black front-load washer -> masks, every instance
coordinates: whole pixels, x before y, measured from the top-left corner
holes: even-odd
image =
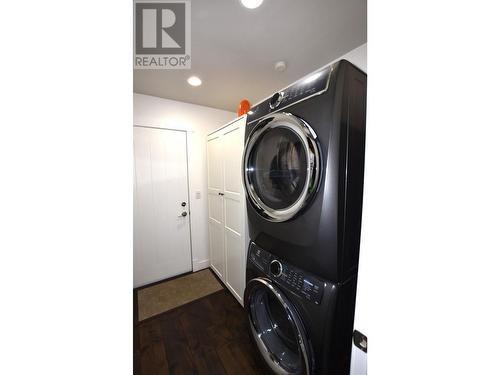
[[[307,76],[251,108],[247,116],[246,141],[243,162],[243,173],[247,202],[248,222],[251,244],[248,251],[245,302],[255,343],[275,374],[348,374],[353,325],[361,224],[365,139],[366,95],[366,74],[347,61],[342,60]],[[280,284],[281,276],[273,280],[271,264],[259,268],[254,261],[256,249],[297,272],[290,284]],[[310,287],[306,280],[322,290],[322,298],[318,301],[304,295],[304,288]],[[288,329],[274,328],[296,320],[301,321]],[[292,336],[302,345],[293,344]]]
[[[250,334],[265,364],[273,373],[285,375],[338,374],[349,374],[352,326],[352,319],[349,307],[354,304],[356,282],[354,278],[343,284],[335,284],[311,274],[269,253],[252,242],[249,249],[247,268],[247,282],[244,298],[245,307],[248,314]]]

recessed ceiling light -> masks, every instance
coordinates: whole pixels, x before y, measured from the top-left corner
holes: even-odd
[[[202,83],[201,79],[198,77],[196,76],[192,76],[188,78],[187,81],[191,86],[200,86]]]
[[[285,71],[287,66],[286,67],[286,63],[283,61],[280,61],[276,62],[274,67],[276,71],[281,72]]]
[[[263,0],[240,0],[243,6],[250,9],[254,9],[260,6],[263,2]]]

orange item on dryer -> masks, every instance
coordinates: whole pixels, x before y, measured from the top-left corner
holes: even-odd
[[[248,100],[245,99],[240,101],[237,113],[238,116],[241,116],[245,114],[249,111],[250,107],[250,104]]]

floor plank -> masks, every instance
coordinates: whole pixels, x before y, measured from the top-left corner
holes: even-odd
[[[253,375],[261,375],[264,373],[258,369],[253,359],[246,351],[244,346],[240,344],[241,345],[226,345],[218,348],[217,350],[218,354],[221,359],[227,373],[230,374]]]
[[[194,365],[192,356],[190,351],[185,333],[182,329],[179,316],[180,310],[174,310],[176,311],[163,315],[160,320],[165,348],[170,372],[173,375],[197,374]]]
[[[187,339],[188,345],[191,351],[195,367],[200,374],[226,375],[224,368],[216,352],[213,338],[208,332],[208,328],[217,322],[217,316],[209,299],[204,298],[182,309],[180,316],[180,321]]]
[[[154,321],[139,327],[139,342],[140,364],[141,374],[146,375],[169,375],[168,367],[163,339],[162,338],[161,329],[158,321]]]

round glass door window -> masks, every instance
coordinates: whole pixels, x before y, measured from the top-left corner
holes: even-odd
[[[250,136],[245,149],[245,188],[254,206],[262,216],[273,221],[283,221],[291,219],[302,209],[315,191],[319,177],[319,150],[316,140],[316,135],[306,123],[294,116],[282,113],[283,114],[274,114],[261,121]]]
[[[273,287],[264,280],[263,284],[257,285],[258,281],[254,283],[253,288],[249,297],[248,306],[251,329],[258,348],[267,363],[275,373],[286,375],[309,373],[309,357],[304,338],[305,332],[299,319],[282,295],[277,294]]]
[[[254,151],[251,156],[249,162],[254,168],[250,176],[255,188],[257,194],[266,205],[276,210],[286,208],[296,202],[304,188],[306,182],[307,172],[307,164],[306,151],[303,146],[300,139],[296,133],[288,129],[281,127],[271,129],[261,136],[258,147],[256,145]]]

